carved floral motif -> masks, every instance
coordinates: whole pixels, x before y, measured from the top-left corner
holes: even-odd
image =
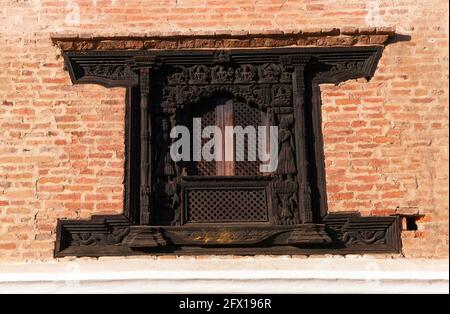
[[[233,230],[233,231],[224,229],[226,230],[219,230],[197,231],[185,232],[184,235],[186,237],[193,243],[203,245],[230,244],[236,243],[243,244],[250,244],[262,242],[264,240],[281,232],[282,231],[270,230]]]
[[[365,61],[352,61],[350,62],[341,62],[329,65],[327,70],[323,72],[319,72],[316,76],[316,81],[327,82],[332,82],[336,83],[350,79],[360,77],[365,72],[364,68],[365,68]]]
[[[341,63],[337,63],[337,64],[332,66],[328,73],[332,75],[336,73],[347,72],[356,72],[360,71],[363,67],[364,66],[364,62],[342,62]]]
[[[78,233],[71,233],[72,239],[72,245],[79,246],[112,245],[117,245],[121,243],[125,236],[129,233],[130,229],[128,228],[117,228],[108,233],[90,233],[86,232]]]
[[[385,244],[385,230],[358,230],[356,231],[351,231],[345,232],[343,236],[343,240],[347,245],[364,244]]]
[[[86,76],[91,76],[110,77],[118,79],[127,77],[127,67],[124,65],[89,65],[82,68]]]

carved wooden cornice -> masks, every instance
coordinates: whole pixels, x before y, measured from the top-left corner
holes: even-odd
[[[112,35],[96,34],[58,33],[52,34],[51,38],[54,44],[64,51],[111,50],[142,50],[165,49],[187,49],[208,48],[212,49],[225,48],[234,48],[287,47],[291,46],[304,47],[319,46],[317,47],[383,45],[396,33],[393,27],[377,27],[355,28],[348,27],[346,28],[332,28],[293,30],[280,31],[276,30],[269,30],[260,32],[234,31],[225,30],[212,32],[193,32],[185,33],[181,32],[165,33],[116,33]]]

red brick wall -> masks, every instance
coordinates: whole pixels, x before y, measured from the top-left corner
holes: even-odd
[[[271,31],[307,30],[311,28],[387,26],[395,26],[397,33],[410,36],[410,40],[394,42],[386,47],[374,78],[369,82],[359,80],[347,82],[339,86],[323,86],[323,110],[329,205],[330,211],[357,210],[367,215],[418,212],[425,215],[418,223],[418,231],[403,233],[404,254],[408,257],[448,257],[448,4],[446,0],[418,1],[337,0],[333,1],[261,0],[0,0],[0,260],[52,259],[55,225],[57,218],[86,218],[93,214],[120,212],[122,208],[124,89],[108,89],[91,85],[72,85],[64,69],[59,49],[51,43],[50,34],[54,32],[105,35],[158,32],[165,36],[174,32],[205,33],[224,30]]]

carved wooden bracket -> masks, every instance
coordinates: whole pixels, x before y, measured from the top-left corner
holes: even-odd
[[[327,204],[321,117],[320,83],[338,83],[350,79],[362,77],[370,79],[373,75],[382,52],[381,46],[338,48],[281,48],[271,49],[117,51],[64,51],[65,65],[74,84],[95,83],[107,87],[122,86],[127,88],[126,111],[126,149],[124,214],[114,216],[96,216],[87,221],[59,220],[55,256],[85,256],[155,254],[293,254],[376,252],[400,252],[400,237],[397,217],[361,217],[355,213],[347,214],[328,214]],[[224,95],[234,100],[235,118],[244,123],[259,123],[260,116],[278,126],[282,133],[279,159],[282,165],[273,174],[265,175],[255,172],[249,163],[239,167],[232,176],[220,176],[207,174],[209,170],[204,164],[188,165],[175,164],[167,157],[170,140],[168,133],[171,127],[198,112],[207,115],[204,110],[210,100]]]

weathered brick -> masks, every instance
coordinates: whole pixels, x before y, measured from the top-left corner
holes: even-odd
[[[193,1],[183,1],[161,4],[157,1],[141,0],[121,5],[120,1],[78,1],[82,15],[79,26],[66,24],[67,11],[63,1],[41,1],[40,6],[33,6],[33,1],[7,1],[3,3],[0,24],[0,69],[0,229],[0,259],[52,259],[56,219],[87,217],[99,212],[121,213],[123,205],[124,145],[123,134],[124,88],[107,89],[93,85],[72,85],[58,50],[129,49],[246,48],[250,47],[370,45],[383,44],[397,27],[399,35],[392,37],[395,44],[385,47],[378,69],[370,82],[352,80],[338,86],[322,85],[322,107],[329,206],[330,211],[358,211],[364,214],[391,215],[404,206],[413,206],[424,218],[418,220],[419,231],[403,235],[403,253],[408,257],[448,257],[448,235],[448,74],[448,29],[447,25],[448,3],[434,1],[425,7],[421,1],[409,3],[407,9],[398,2],[384,3],[378,14],[372,11],[367,1],[334,1],[333,5],[321,0],[312,3],[278,0],[252,2],[210,0],[205,7]],[[59,29],[70,29],[64,36],[53,36],[56,47],[49,41],[50,33]],[[119,41],[108,38],[113,35],[131,38]],[[94,40],[96,36],[103,36],[104,40]],[[204,35],[195,40],[192,35]]]

